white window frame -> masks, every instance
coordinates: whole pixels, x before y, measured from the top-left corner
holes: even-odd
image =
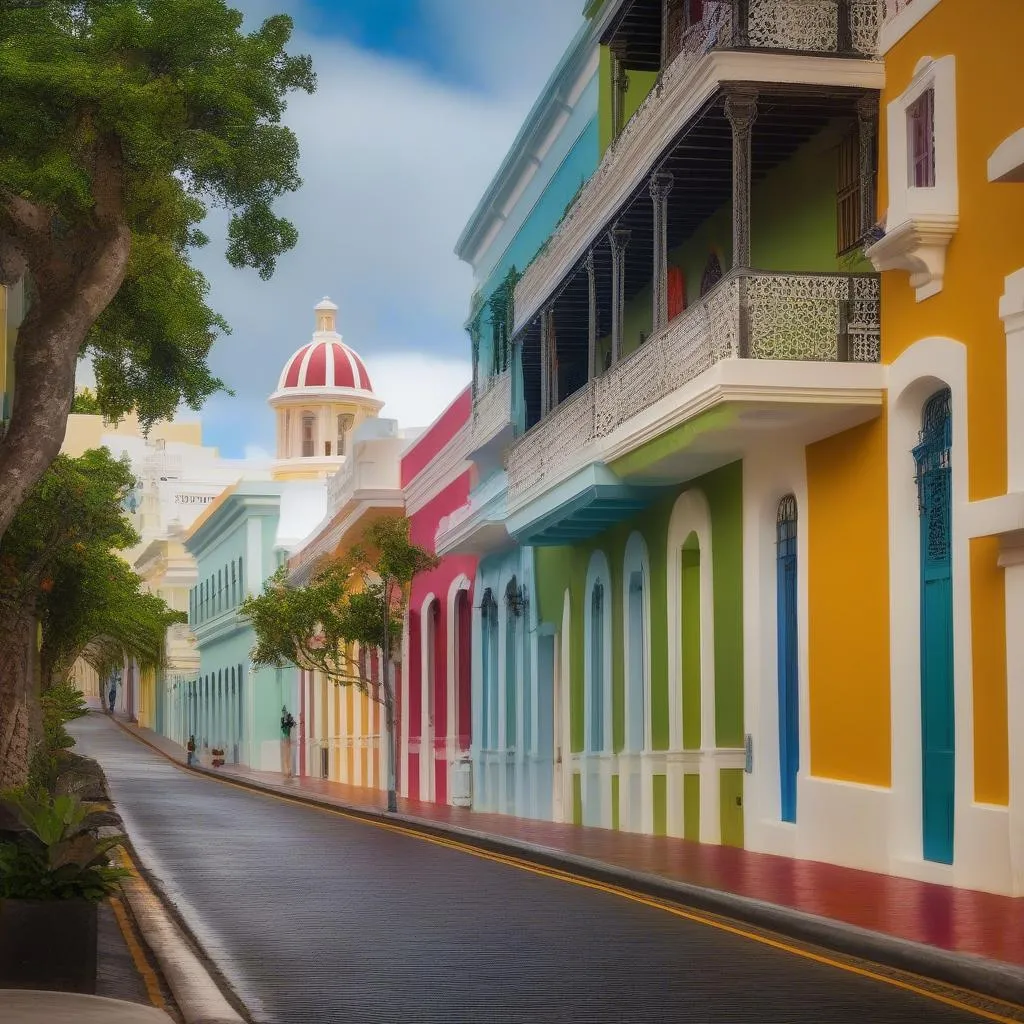
[[[885,236],[869,248],[867,254],[879,271],[899,269],[908,271],[918,302],[942,291],[947,247],[957,228],[959,219],[959,197],[957,155],[956,60],[952,54],[936,59],[924,56],[918,63],[907,89],[887,105],[888,175],[888,204]],[[910,184],[910,124],[908,114],[910,107],[930,88],[934,93],[933,116],[934,120],[935,184],[929,187],[916,187]]]

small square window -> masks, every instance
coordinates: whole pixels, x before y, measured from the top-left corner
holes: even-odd
[[[935,187],[934,88],[928,88],[907,109],[909,172],[908,182],[911,187],[924,188]]]

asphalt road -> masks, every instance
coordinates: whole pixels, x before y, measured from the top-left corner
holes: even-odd
[[[328,1022],[489,1022],[658,1022],[807,1024],[963,1024],[979,1017],[904,990],[605,893],[532,873],[408,836],[199,777],[177,768],[97,714],[73,724],[80,752],[99,759],[137,852],[257,1021],[297,1024]]]

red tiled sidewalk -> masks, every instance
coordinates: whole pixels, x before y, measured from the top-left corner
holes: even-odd
[[[745,897],[892,937],[1024,968],[1024,900],[959,889],[824,864],[665,837],[642,835],[525,819],[400,799],[399,814],[419,821],[541,847],[552,854],[586,858],[612,867]],[[252,771],[238,766],[226,766],[216,771],[245,783],[334,806],[376,813],[384,808],[384,793],[308,777],[286,780],[282,774]],[[132,732],[177,761],[186,760],[182,748],[146,729],[126,725]]]

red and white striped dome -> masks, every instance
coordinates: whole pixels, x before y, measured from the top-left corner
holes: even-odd
[[[360,357],[342,341],[335,329],[337,306],[325,297],[315,308],[317,315],[317,329],[312,341],[297,350],[286,363],[279,379],[278,390],[309,389],[318,390],[340,388],[372,393],[372,385],[367,371]]]

